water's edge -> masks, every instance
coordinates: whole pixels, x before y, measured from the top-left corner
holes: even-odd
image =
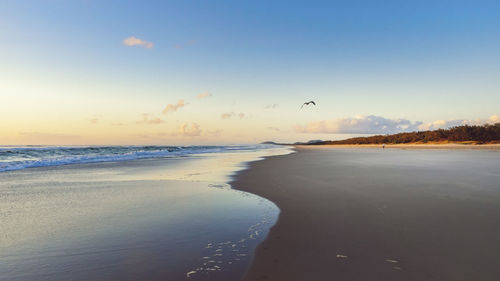
[[[64,165],[40,167],[10,171],[0,173],[0,178],[3,179],[0,185],[0,209],[9,210],[9,204],[14,204],[15,199],[23,199],[26,192],[30,193],[32,189],[44,190],[43,197],[36,196],[40,193],[33,192],[33,198],[26,198],[28,201],[34,198],[39,202],[46,204],[59,213],[66,213],[65,209],[58,209],[61,202],[66,202],[66,197],[62,196],[59,192],[79,192],[75,194],[82,197],[69,197],[69,199],[81,200],[86,198],[86,186],[91,187],[92,191],[100,192],[105,196],[92,204],[101,204],[100,202],[106,203],[108,201],[127,205],[131,205],[125,202],[130,194],[136,194],[131,197],[131,203],[136,202],[137,195],[144,197],[147,201],[156,191],[156,186],[164,180],[168,183],[177,181],[183,186],[197,185],[200,189],[207,189],[208,194],[218,194],[223,197],[228,198],[243,198],[233,202],[222,199],[222,201],[218,199],[209,204],[218,208],[223,208],[231,213],[231,209],[237,212],[231,216],[237,218],[239,213],[243,214],[242,221],[250,222],[249,217],[261,216],[260,210],[267,210],[268,215],[272,215],[266,219],[267,225],[259,220],[253,221],[261,223],[257,226],[247,223],[248,230],[257,231],[261,235],[253,240],[248,239],[245,243],[247,248],[243,250],[247,253],[248,257],[242,257],[242,261],[238,265],[230,266],[225,266],[220,274],[200,275],[203,280],[236,280],[245,273],[252,261],[258,244],[264,240],[270,228],[276,223],[279,212],[279,210],[273,202],[254,194],[239,190],[230,184],[238,174],[252,167],[252,163],[265,160],[270,155],[274,155],[279,152],[279,155],[293,153],[290,149],[281,147],[276,151],[254,151],[247,154],[243,152],[235,151],[229,154],[221,153],[218,157],[217,153],[203,154],[191,154],[186,157],[177,158],[180,161],[171,161],[166,158],[146,159],[136,159],[116,162],[96,163],[80,163],[72,165]],[[24,251],[10,251],[4,252],[4,259],[3,270],[0,266],[0,272],[5,277],[11,276],[8,270],[15,270],[11,273],[22,272],[21,268],[26,268],[26,263],[19,259],[29,258],[30,260],[43,259],[43,255],[47,253],[42,247],[42,251],[36,250],[36,252]],[[41,215],[34,214],[37,216],[27,218],[21,217],[5,217],[6,219],[11,221],[11,227],[17,227],[17,230],[11,228],[10,233],[7,227],[0,234],[9,235],[17,233],[23,228],[18,224],[24,222],[27,226],[31,220],[35,219]],[[136,211],[132,210],[134,216],[127,218],[128,223],[118,225],[119,229],[110,228],[111,234],[122,231],[122,227],[131,224],[141,224],[144,217],[137,216]],[[100,216],[104,215],[105,220],[109,216],[108,211],[113,210],[119,210],[121,205],[111,205],[103,204],[103,209],[104,213],[99,212],[100,208],[91,211]],[[67,244],[72,240],[61,240],[66,241],[64,245],[52,239],[46,241],[51,241],[51,247],[55,247],[59,250],[65,250],[65,246],[70,246],[69,250],[75,250],[76,245]],[[59,276],[57,273],[57,267],[48,272],[42,270],[40,280],[54,280],[52,278]],[[211,218],[205,214],[199,214],[208,219],[204,222],[208,227],[209,230],[214,228],[209,224],[218,225],[221,221],[219,217]],[[20,275],[13,275],[15,280],[38,280],[32,279],[36,268],[40,266],[37,262],[33,267],[33,270],[27,272],[27,277],[19,277]],[[228,235],[223,235],[219,237],[212,233],[210,242],[227,242]],[[154,214],[161,214],[161,209],[154,207],[159,204],[155,201],[151,207],[154,212],[146,211],[145,215]],[[111,244],[106,244],[106,240],[100,240],[100,243],[107,248],[121,247],[110,239]],[[66,219],[75,214],[77,219],[82,215],[74,213],[76,211],[70,208],[68,214],[64,214],[63,219]],[[179,201],[187,207],[192,206],[196,209],[200,209],[195,205],[190,205],[194,202],[190,199],[187,201]],[[185,275],[193,270],[185,269],[184,278],[191,280],[197,280],[196,276],[187,276]],[[143,182],[143,187],[141,192],[134,184],[138,180]],[[90,222],[84,222],[83,226],[88,225],[94,227],[100,231],[100,224],[94,225]],[[8,241],[2,242],[0,238],[0,248],[8,249]],[[108,183],[112,185],[112,189],[106,188],[101,190],[100,185]],[[171,242],[168,240],[163,239],[159,246],[162,247]],[[251,206],[255,200],[260,201],[258,209]],[[186,227],[189,228],[193,221],[186,217]],[[98,244],[80,244],[77,245],[91,248]],[[77,238],[79,236],[78,229],[72,230],[69,225],[70,236],[74,230]],[[18,241],[29,241],[30,245],[40,246],[36,241],[24,240]],[[99,256],[99,259],[103,259],[103,266],[109,257],[105,256]],[[138,236],[142,239],[150,239],[149,233],[145,233],[147,236]],[[75,270],[82,270],[85,264],[79,264]],[[33,233],[39,236],[36,224],[30,228],[37,230]],[[217,162],[225,158],[231,164]],[[223,177],[209,178],[214,174],[223,175]],[[71,280],[82,280],[81,276],[77,277],[71,277]],[[57,260],[47,261],[48,264],[53,264]],[[11,197],[17,191],[19,193],[17,197]],[[208,201],[213,200],[206,197],[200,197]],[[231,236],[231,240],[236,239],[239,235],[235,236]],[[42,230],[42,238],[47,235]],[[184,169],[187,167],[192,170],[189,172]],[[204,175],[208,175],[209,179],[204,179]],[[110,199],[110,195],[119,199]],[[176,165],[175,163],[188,163],[186,164]],[[231,279],[226,277],[230,275],[234,276]],[[158,181],[153,177],[159,176]],[[61,233],[56,229],[54,233]],[[218,278],[217,276],[226,276],[223,278]],[[106,190],[113,191],[109,194]],[[154,268],[154,264],[151,264],[150,267]],[[64,279],[64,274],[59,277]],[[219,164],[223,167],[215,167]],[[139,191],[140,193],[133,192],[135,190]],[[91,174],[91,179],[87,176]],[[124,192],[130,193],[128,196]],[[147,192],[145,196],[141,194]],[[240,200],[243,205],[239,205]],[[126,238],[122,238],[126,243]],[[190,177],[185,178],[186,174]],[[127,197],[122,198],[123,194]],[[232,154],[234,158],[230,159]],[[80,190],[83,188],[83,194]],[[85,200],[90,202],[94,200]],[[179,177],[183,179],[175,179]],[[208,249],[212,251],[216,249]],[[63,262],[60,266],[64,266]],[[185,263],[189,266],[190,263]]]
[[[261,161],[265,161],[270,158],[279,157],[285,157],[290,154],[299,152],[295,146],[289,146],[290,153],[284,154],[265,156],[258,160],[245,162],[247,164],[246,168],[239,171],[233,175],[228,183],[232,188],[246,193],[252,194],[260,198],[262,198],[272,203],[278,210],[278,215],[276,219],[274,224],[269,226],[266,235],[254,249],[252,255],[252,256],[244,273],[240,279],[240,281],[244,280],[247,274],[251,268],[255,260],[256,253],[260,248],[263,242],[267,240],[271,230],[279,221],[282,214],[282,211],[277,204],[269,199],[264,197],[245,188],[239,180],[239,176],[246,171],[251,170],[255,162]]]

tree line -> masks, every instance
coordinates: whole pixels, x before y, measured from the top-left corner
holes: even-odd
[[[393,144],[416,143],[441,142],[461,142],[472,141],[480,144],[496,142],[500,142],[500,123],[495,124],[475,125],[466,125],[458,126],[447,129],[442,129],[393,134],[391,135],[378,135],[367,137],[358,137],[335,141],[325,141],[312,143],[313,145],[330,144]]]

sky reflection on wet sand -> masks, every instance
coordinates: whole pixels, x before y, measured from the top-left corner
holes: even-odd
[[[2,227],[0,238],[0,279],[13,280],[166,280],[181,280],[187,278],[197,280],[229,280],[239,278],[246,269],[254,248],[264,237],[277,218],[278,210],[274,204],[257,196],[231,189],[227,182],[231,174],[244,167],[243,161],[250,161],[269,154],[289,153],[285,150],[235,153],[174,159],[157,159],[110,163],[76,165],[53,168],[39,168],[0,173],[0,203]]]

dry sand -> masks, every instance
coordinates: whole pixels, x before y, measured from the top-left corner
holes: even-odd
[[[496,151],[462,151],[409,150],[353,149],[335,149],[324,147],[305,149],[297,147],[298,152],[290,155],[272,157],[251,164],[251,168],[238,174],[232,184],[236,188],[262,196],[276,203],[281,210],[279,220],[259,247],[244,280],[320,281],[325,280],[377,280],[496,281],[500,280],[500,153]]]

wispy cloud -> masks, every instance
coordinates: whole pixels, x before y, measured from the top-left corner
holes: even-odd
[[[209,137],[217,137],[222,134],[223,130],[219,129],[215,130],[203,130],[199,124],[195,122],[186,122],[178,127],[177,131],[165,132],[160,132],[156,134],[156,136],[163,137],[202,137],[200,136]]]
[[[368,116],[358,116],[350,118],[344,118],[311,122],[304,126],[298,125],[294,127],[295,131],[301,133],[327,133],[350,134],[387,134],[408,131],[416,131],[423,122],[411,122],[410,120],[402,119],[390,119],[378,116],[370,115]]]
[[[160,118],[150,114],[144,113],[143,115],[143,119],[139,121],[138,121],[135,123],[142,124],[146,124],[155,125],[165,123],[165,121]]]
[[[282,133],[289,132],[289,130],[284,130],[277,127],[273,127],[271,126],[266,128],[271,131],[278,132]]]
[[[219,129],[217,130],[212,130],[214,131],[206,130],[204,134],[207,136],[213,137],[217,137],[221,135],[223,132],[223,130]]]
[[[100,121],[102,117],[102,115],[93,115],[92,118],[90,118],[88,119],[89,123],[93,125],[97,125]]]
[[[201,93],[197,95],[197,99],[202,99],[207,98],[212,96],[212,94],[208,92],[204,92],[202,93]]]
[[[267,105],[263,108],[268,109],[274,109],[279,106],[277,105],[279,104],[269,104],[271,105]]]
[[[221,114],[221,118],[224,119],[229,119],[233,117],[237,117],[236,116],[240,118],[241,119],[245,117],[245,114],[243,113],[230,112],[226,112],[226,113]]]
[[[229,112],[221,114],[221,118],[224,119],[228,119],[232,117],[232,115],[233,117],[235,113],[233,112]]]
[[[162,112],[164,113],[162,114],[168,114],[168,113],[177,111],[178,109],[183,107],[187,105],[187,103],[185,103],[183,99],[181,99],[175,104],[168,104],[164,109]]]
[[[185,123],[180,126],[178,130],[179,134],[183,136],[189,137],[193,137],[200,136],[202,132],[202,131],[199,124],[192,122],[194,123]]]
[[[132,36],[123,40],[123,44],[126,46],[140,46],[149,49],[153,48],[154,45],[153,42],[151,42]]]

